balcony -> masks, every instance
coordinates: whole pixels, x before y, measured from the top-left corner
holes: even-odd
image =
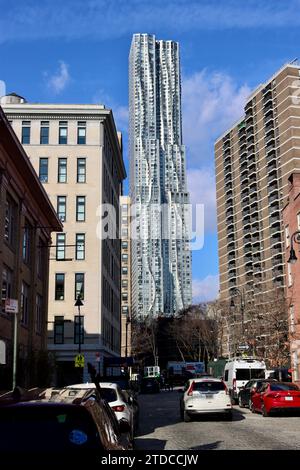
[[[228,271],[228,279],[231,280],[236,278],[236,269],[231,269],[233,270]]]
[[[236,281],[235,279],[231,279],[230,281],[229,279],[228,285],[229,289],[235,287],[236,285]]]
[[[278,177],[277,171],[276,170],[272,170],[272,172],[267,175],[267,180],[269,185],[271,185],[277,183]]]
[[[254,274],[261,272],[261,267],[259,266],[254,266],[253,269]]]
[[[274,123],[272,120],[266,127],[265,125],[265,134],[268,135],[270,131],[271,132],[272,130],[273,134],[275,129]]]
[[[248,215],[250,215],[250,209],[247,205],[246,208],[243,209],[242,214],[243,218]]]
[[[279,201],[279,196],[278,192],[275,194],[270,195],[268,199],[269,199],[269,204],[276,200]]]
[[[224,182],[225,180],[225,184],[233,182],[232,181],[232,175],[231,174],[226,176]]]
[[[281,233],[281,228],[280,223],[278,223],[275,225],[270,227],[270,231],[271,235],[274,235],[276,233]]]
[[[271,93],[267,93],[269,94],[265,95],[263,101],[264,109],[267,109],[268,106],[272,106],[273,108],[273,98]]]
[[[234,248],[230,247],[232,248],[228,248],[228,260],[230,256],[234,257],[235,259],[236,255],[235,252],[235,248],[233,247]]]
[[[252,242],[254,246],[256,243],[260,243],[260,238],[258,234],[254,235],[252,235]]]
[[[263,110],[264,112],[265,117],[269,112],[273,111],[273,103],[272,102],[268,103],[266,106],[265,105]]]
[[[252,231],[251,228],[252,227],[246,228],[244,225],[243,230],[244,235],[249,234],[251,234]]]
[[[281,246],[279,246],[271,248],[271,253],[274,257],[275,256],[279,254],[282,254],[282,250]]]
[[[252,100],[248,102],[245,106],[245,112],[247,115],[247,112],[249,112],[253,110],[253,102]]]
[[[235,253],[233,253],[229,255],[228,253],[228,261],[231,261],[236,259]]]
[[[249,125],[251,122],[253,125],[253,116],[252,112],[247,112],[249,113],[246,113],[245,117],[245,121],[246,125]]]
[[[257,193],[257,185],[256,184],[251,186],[249,192],[250,190],[250,195],[254,193]]]
[[[232,216],[233,214],[233,208],[229,208],[231,209],[227,209],[226,212],[226,217]]]
[[[250,197],[250,203],[249,201],[250,206],[258,202],[257,199],[257,192],[254,192]]]
[[[244,246],[244,253],[246,254],[247,253],[251,253],[252,252],[252,248],[251,245],[249,246]]]
[[[223,146],[227,144],[229,141],[230,143],[230,133],[227,134],[227,135],[223,137]]]
[[[267,147],[271,145],[270,142],[273,141],[275,142],[275,136],[274,132],[272,133],[271,133],[267,136],[265,138],[265,144]]]
[[[224,166],[224,175],[226,176],[232,173],[232,169],[231,162],[225,165]]]
[[[268,163],[267,169],[268,173],[272,172],[272,171],[277,169],[277,165],[276,160],[273,159],[273,160]]]
[[[234,224],[234,217],[232,216],[228,217],[227,217],[226,221],[228,225]]]
[[[230,224],[229,226],[228,224],[226,231],[227,229],[227,235],[230,236],[228,235],[233,235],[233,241],[234,239],[235,228],[234,224]]]
[[[280,220],[280,216],[279,212],[275,212],[274,215],[269,217],[269,224],[272,225],[275,223],[278,223]]]
[[[230,145],[231,147],[230,140],[231,139],[227,140],[225,144],[223,144],[223,152],[227,153],[226,152],[227,149],[227,151],[229,150],[230,152]]]
[[[272,86],[271,81],[262,91],[262,93],[264,97],[268,95],[266,94],[270,94],[272,91]]]

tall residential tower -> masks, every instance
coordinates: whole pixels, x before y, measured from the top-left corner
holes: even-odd
[[[182,143],[181,92],[179,49],[178,43],[171,41],[157,41],[154,35],[142,34],[135,34],[132,41],[129,60],[129,105],[130,125],[129,129],[130,185],[134,229],[131,233],[132,239],[132,315],[143,316],[171,315],[191,303],[191,258],[187,222],[187,205],[189,201],[186,180],[185,148]]]

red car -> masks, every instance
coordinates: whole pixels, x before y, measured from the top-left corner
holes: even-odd
[[[300,389],[295,383],[275,382],[266,382],[252,394],[252,412],[261,412],[264,417],[269,416],[273,412],[287,410],[296,410],[300,412]]]

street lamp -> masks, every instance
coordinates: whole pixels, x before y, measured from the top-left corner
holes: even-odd
[[[300,231],[296,231],[292,234],[291,239],[291,243],[290,254],[289,258],[287,262],[291,264],[295,264],[298,258],[297,259],[295,251],[293,247],[293,242],[300,244]]]
[[[243,289],[241,290],[237,288],[233,288],[232,293],[230,304],[230,308],[234,308],[235,306],[233,295],[239,295],[240,297],[240,308],[242,320],[242,332],[244,335],[244,319],[245,301],[245,293]]]
[[[78,307],[78,317],[79,331],[78,348],[78,353],[81,354],[81,320],[80,307],[83,306],[83,302],[81,301],[81,297],[79,293],[78,296],[74,306],[77,307]]]

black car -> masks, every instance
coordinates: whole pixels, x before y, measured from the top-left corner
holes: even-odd
[[[140,393],[159,393],[160,391],[160,384],[158,380],[154,377],[143,377],[141,383]]]
[[[244,387],[241,388],[238,395],[238,399],[239,407],[241,408],[245,407],[249,407],[250,410],[252,406],[251,395],[251,394],[260,387],[263,383],[270,382],[276,382],[276,380],[270,379],[252,379],[247,382]]]

